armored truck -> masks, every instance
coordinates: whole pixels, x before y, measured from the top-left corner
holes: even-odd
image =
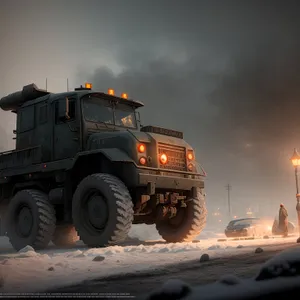
[[[70,246],[79,239],[90,247],[103,247],[120,243],[126,238],[132,224],[155,224],[160,235],[168,242],[190,241],[200,234],[206,223],[206,214],[204,186],[205,173],[196,161],[194,150],[183,138],[183,133],[154,126],[141,126],[138,108],[143,107],[143,103],[129,99],[127,94],[115,95],[115,90],[109,89],[106,93],[92,90],[91,83],[64,93],[52,93],[37,88],[36,84],[29,84],[19,91],[2,98],[0,102],[1,109],[16,114],[15,150],[0,153],[0,197],[1,235],[7,235],[13,247],[18,250],[30,244],[34,249],[44,249],[51,241],[58,246]]]

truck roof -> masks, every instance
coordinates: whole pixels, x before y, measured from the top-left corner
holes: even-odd
[[[51,102],[68,97],[76,96],[81,97],[88,95],[95,95],[100,97],[109,101],[113,101],[118,102],[129,105],[135,108],[143,107],[145,105],[141,102],[132,100],[127,98],[127,94],[124,94],[120,97],[114,95],[114,91],[110,89],[108,90],[108,94],[106,93],[95,91],[90,88],[82,88],[84,87],[77,88],[73,91],[71,91],[60,93],[52,93],[45,90],[38,89],[35,84],[29,84],[31,85],[24,86],[22,90],[8,95],[0,99],[0,106],[2,110],[16,112],[20,107],[24,107],[29,106],[36,103],[47,101]]]
[[[103,99],[115,101],[126,104],[130,105],[136,108],[142,107],[145,105],[141,102],[130,99],[125,99],[117,96],[91,90],[80,90],[78,91],[72,91],[60,93],[50,93],[47,95],[31,100],[25,102],[22,106],[23,107],[29,106],[35,103],[41,102],[47,100],[48,98],[50,103],[51,103],[59,98],[71,97],[77,95],[75,96],[82,97],[88,95],[96,95],[102,98]]]

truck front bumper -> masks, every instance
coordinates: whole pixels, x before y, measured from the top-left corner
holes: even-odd
[[[158,188],[168,189],[183,190],[190,190],[194,187],[204,188],[204,184],[203,180],[199,179],[187,178],[179,177],[164,175],[159,175],[143,173],[139,173],[138,177],[139,183],[139,185],[148,187],[148,189],[152,190]]]

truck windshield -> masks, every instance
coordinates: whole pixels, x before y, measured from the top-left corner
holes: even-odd
[[[115,124],[114,123],[113,115],[113,111],[112,107],[108,101],[103,100],[96,97],[88,97],[83,100],[82,106],[84,118],[88,121],[99,123]]]
[[[115,106],[115,111],[114,109],[115,115],[115,125],[120,126],[135,128],[136,126],[136,120],[134,110],[133,108],[127,105],[119,104]]]
[[[114,105],[107,100],[102,99],[98,97],[92,96],[87,97],[83,98],[82,107],[84,118],[88,121],[98,123],[103,123],[110,124],[118,126],[133,128],[137,127],[136,119],[134,109],[130,106],[124,104],[120,104]]]

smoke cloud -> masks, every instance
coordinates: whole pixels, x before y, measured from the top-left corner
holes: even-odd
[[[300,48],[299,37],[300,21],[295,11],[295,1],[283,6],[281,2],[259,2],[265,4],[260,7],[254,3],[244,8],[236,6],[239,13],[227,10],[219,18],[224,18],[231,13],[235,16],[227,20],[223,37],[219,26],[219,40],[215,30],[211,30],[211,51],[203,46],[200,40],[194,40],[190,48],[185,49],[185,54],[172,59],[172,55],[161,56],[155,59],[143,59],[137,54],[138,63],[133,59],[127,59],[124,69],[118,75],[106,68],[98,68],[89,78],[96,86],[103,90],[113,86],[119,93],[126,91],[135,99],[143,101],[147,105],[142,111],[144,122],[184,131],[185,137],[196,149],[209,175],[208,190],[216,198],[223,198],[222,192],[215,192],[216,187],[223,190],[227,181],[235,183],[234,191],[235,197],[241,199],[244,207],[247,202],[251,206],[254,200],[263,201],[269,211],[272,200],[276,202],[278,197],[292,196],[294,188],[292,178],[293,174],[289,159],[294,147],[300,146],[300,121],[299,117],[300,101]],[[197,31],[207,42],[207,33],[198,26],[192,28],[189,37]],[[220,53],[218,48],[221,44],[224,51]],[[272,205],[275,213],[277,206]]]

